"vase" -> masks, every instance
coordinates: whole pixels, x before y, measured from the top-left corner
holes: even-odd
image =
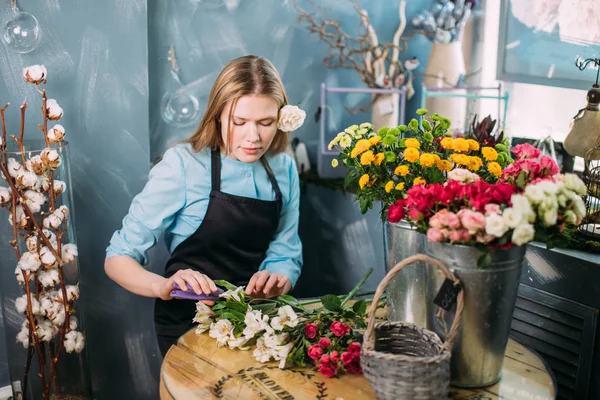
[[[382,127],[394,127],[398,126],[399,114],[399,102],[400,98],[398,93],[394,93],[390,94],[378,94],[377,97],[372,106],[372,113],[371,122],[373,125],[375,133]]]
[[[435,319],[436,308],[433,301],[438,280],[436,267],[425,263],[418,262],[403,268],[390,283],[386,291],[388,302],[388,321],[410,322],[426,329],[433,330]],[[404,219],[397,223],[384,222],[384,246],[386,271],[390,270],[399,262],[410,256],[424,253],[426,237],[414,229]]]
[[[69,399],[92,399],[91,381],[85,344],[85,330],[79,288],[80,275],[74,223],[73,197],[70,172],[69,144],[64,141],[49,146],[52,151],[48,152],[45,140],[31,140],[23,142],[23,150],[11,140],[5,150],[0,149],[0,163],[4,172],[10,166],[8,179],[25,200],[26,208],[16,209],[13,216],[13,203],[0,208],[0,248],[2,252],[0,286],[9,372],[14,399],[52,400]],[[11,188],[7,179],[0,179],[0,193],[6,194]],[[38,210],[33,192],[44,195],[46,200]],[[17,227],[15,247],[9,245],[14,239],[13,220]],[[51,197],[48,184],[54,182],[55,194]],[[38,256],[39,263],[28,258],[24,254]],[[49,214],[51,208],[60,214]],[[28,215],[33,216],[34,224],[30,218],[22,219]],[[53,155],[59,155],[60,161],[53,159]],[[55,256],[59,256],[63,263],[58,263]],[[28,293],[34,301],[27,302]],[[35,173],[24,176],[25,171]],[[27,168],[16,172],[26,164]],[[44,228],[44,237],[39,233]],[[23,312],[23,300],[26,305]]]
[[[437,88],[449,88],[457,86],[461,77],[464,77],[466,73],[462,44],[460,41],[448,43],[433,43],[431,49],[424,73],[424,85],[433,91]],[[426,107],[430,113],[436,113],[451,120],[453,128],[464,128],[467,109],[467,99],[463,97],[451,97],[447,98],[427,97],[426,102]],[[451,93],[461,95],[467,93],[463,89],[454,89]]]
[[[460,387],[484,387],[495,384],[499,381],[509,335],[526,246],[515,246],[507,250],[493,252],[491,264],[483,269],[477,267],[477,262],[482,253],[474,247],[441,243],[427,242],[426,250],[429,255],[442,261],[452,270],[461,282],[464,290],[464,306],[460,328],[452,349],[451,368],[451,384]],[[454,312],[446,312],[443,319],[437,319],[433,330],[441,337],[445,338],[445,327],[449,327],[454,317]]]

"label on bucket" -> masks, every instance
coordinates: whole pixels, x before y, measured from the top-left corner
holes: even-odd
[[[458,295],[462,289],[460,283],[455,286],[453,281],[447,278],[446,278],[436,296],[433,302],[447,311],[450,311],[454,306],[457,300]]]

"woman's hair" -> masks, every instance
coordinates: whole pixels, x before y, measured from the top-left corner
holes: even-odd
[[[233,100],[229,112],[229,118],[226,129],[229,133],[231,125],[233,111],[239,98],[244,96],[259,95],[267,96],[273,99],[278,103],[280,108],[288,102],[279,74],[273,64],[265,58],[249,55],[230,61],[223,69],[216,80],[211,90],[206,111],[200,124],[194,134],[182,142],[191,144],[194,150],[198,151],[206,147],[217,150],[224,147],[219,119],[228,101]],[[279,153],[284,151],[288,143],[288,134],[278,129],[271,144],[269,151],[273,153]]]

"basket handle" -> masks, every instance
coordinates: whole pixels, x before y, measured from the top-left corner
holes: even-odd
[[[441,261],[423,254],[418,254],[409,257],[398,263],[390,270],[379,284],[370,307],[368,315],[368,324],[364,339],[364,347],[368,350],[374,350],[375,338],[375,315],[380,299],[388,285],[395,276],[400,271],[405,267],[413,263],[422,261],[434,265],[449,279],[453,281],[455,285],[460,283],[457,277]],[[457,334],[461,320],[464,303],[464,292],[462,289],[458,295],[457,307],[453,323],[444,343],[444,347],[450,350]]]

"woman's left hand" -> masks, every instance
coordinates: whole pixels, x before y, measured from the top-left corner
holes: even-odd
[[[276,296],[286,294],[291,290],[292,285],[287,275],[278,273],[272,274],[265,270],[261,270],[254,274],[246,287],[246,294],[254,297],[265,298],[275,297]]]

